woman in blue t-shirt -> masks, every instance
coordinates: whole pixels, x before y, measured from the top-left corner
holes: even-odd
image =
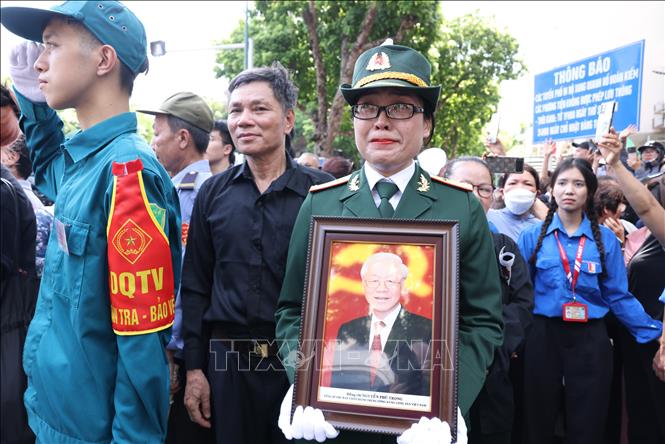
[[[546,444],[554,441],[554,425],[563,401],[565,405],[567,444],[581,443],[588,444],[602,443],[609,399],[612,365],[612,349],[603,319],[610,309],[640,343],[652,341],[661,336],[662,324],[648,316],[639,302],[628,292],[626,271],[619,242],[610,230],[598,224],[592,200],[598,183],[587,161],[573,158],[562,161],[552,176],[552,199],[550,208],[545,221],[524,231],[517,240],[523,256],[527,258],[534,287],[534,320],[526,341],[524,353],[525,367],[524,383],[525,437],[528,443]]]

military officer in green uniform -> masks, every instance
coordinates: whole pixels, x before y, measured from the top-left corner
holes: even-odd
[[[420,53],[410,48],[389,43],[365,51],[354,64],[353,85],[342,85],[340,89],[346,101],[351,105],[356,145],[365,162],[361,169],[342,179],[312,187],[299,212],[290,243],[285,277],[276,312],[277,339],[282,341],[283,359],[292,383],[295,369],[294,352],[298,346],[309,230],[312,215],[322,215],[369,218],[440,219],[458,220],[460,229],[459,312],[458,398],[460,411],[465,416],[483,385],[486,371],[492,361],[494,349],[502,344],[501,298],[498,273],[492,241],[482,207],[469,186],[430,175],[413,160],[432,136],[435,112],[440,86],[430,86],[430,64]],[[288,437],[323,440],[337,436],[337,432],[316,409],[297,407],[292,422],[290,416],[290,390],[283,405],[280,427]],[[366,444],[377,442],[395,442],[394,436],[342,432],[333,442],[359,442]],[[427,440],[415,424],[398,439],[398,443],[421,443]],[[441,435],[437,431],[449,426],[437,420],[432,437]],[[466,442],[463,420],[458,442]]]

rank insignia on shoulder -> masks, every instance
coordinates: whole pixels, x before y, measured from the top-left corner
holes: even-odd
[[[185,175],[181,181],[177,186],[178,189],[185,190],[194,190],[195,188],[196,180],[198,175],[198,171],[191,171]]]
[[[420,177],[419,182],[419,186],[416,191],[423,192],[428,192],[430,189],[430,184],[427,180],[423,174],[421,174]]]
[[[320,191],[338,186],[346,183],[349,181],[350,175],[334,180],[320,184],[311,186],[309,190],[312,193]]]
[[[430,177],[432,180],[442,184],[470,192],[473,191],[473,187],[469,184],[451,179],[439,177],[439,176],[434,175]]]

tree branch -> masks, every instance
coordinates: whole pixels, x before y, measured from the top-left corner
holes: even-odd
[[[314,1],[310,0],[308,6],[303,9],[303,18],[308,30],[310,38],[310,45],[314,61],[316,76],[316,85],[318,109],[316,113],[317,115],[315,121],[316,125],[314,139],[317,146],[317,153],[320,148],[321,142],[325,140],[327,127],[327,114],[328,104],[326,94],[326,71],[321,51],[316,25],[317,21],[316,12],[316,6]]]
[[[370,3],[360,28],[361,30],[356,39],[350,51],[347,60],[345,72],[342,74],[341,83],[350,83],[352,77],[354,64],[360,54],[365,50],[364,47],[368,40],[377,14],[377,5],[375,1],[370,2]]]
[[[350,49],[348,49],[348,55],[342,58],[340,77],[340,84],[348,84],[352,82],[353,70],[356,61],[360,54],[365,50],[364,47],[367,43],[375,21],[377,13],[377,5],[376,1],[371,1],[369,5],[362,23],[360,27],[361,31]],[[345,102],[339,90],[335,93],[328,119],[328,128],[325,141],[323,145],[324,152],[328,154],[332,154],[334,136],[338,134]],[[347,48],[343,40],[342,49],[343,54]]]
[[[404,40],[405,34],[413,27],[416,22],[412,16],[404,16],[401,21],[397,33],[393,37],[394,42],[398,43]],[[361,52],[381,44],[386,40],[384,39],[378,39],[372,41],[366,42],[363,46]]]
[[[415,22],[414,17],[410,16],[404,16],[401,21],[397,32],[394,37],[395,43],[403,41],[406,33],[414,26]]]

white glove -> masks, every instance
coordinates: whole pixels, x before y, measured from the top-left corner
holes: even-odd
[[[34,42],[24,41],[12,49],[10,56],[10,74],[14,87],[24,96],[33,102],[46,102],[45,96],[39,88],[39,72],[33,67],[44,48],[43,45]]]
[[[422,417],[419,422],[414,424],[397,438],[397,444],[451,444],[452,438],[450,428],[447,422],[443,422],[438,418],[431,418]],[[458,407],[457,432],[457,444],[467,444],[467,431],[465,423],[460,411]]]
[[[327,439],[336,438],[339,433],[331,424],[326,421],[321,410],[313,408],[309,406],[303,409],[303,406],[297,406],[291,423],[290,418],[290,414],[292,405],[293,389],[292,384],[281,404],[278,425],[287,439],[291,440],[292,438],[310,440],[316,439],[317,442],[323,442]]]

